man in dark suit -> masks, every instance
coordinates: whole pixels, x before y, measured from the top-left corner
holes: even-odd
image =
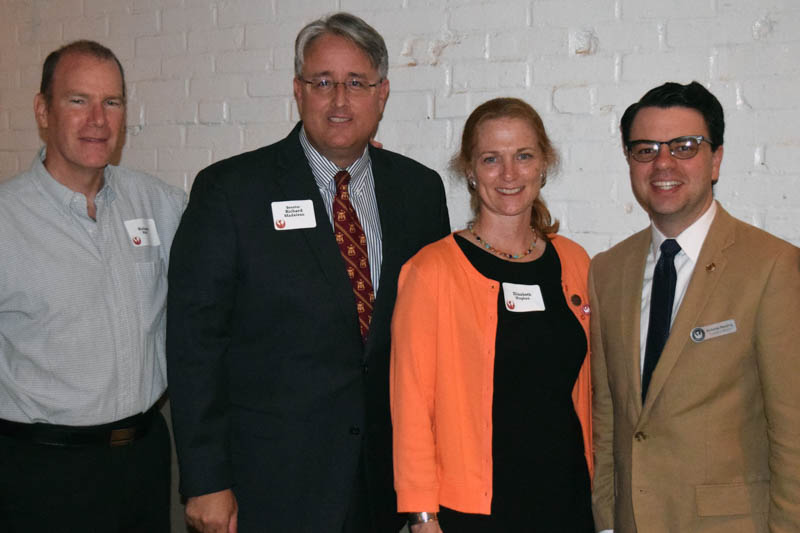
[[[590,271],[590,281],[595,468],[593,499],[597,529],[625,533],[787,533],[800,531],[800,395],[795,384],[800,373],[800,351],[796,335],[800,306],[800,249],[729,215],[713,198],[712,186],[718,181],[723,152],[724,119],[721,104],[707,89],[695,82],[685,85],[670,82],[650,91],[627,109],[620,122],[633,193],[650,216],[652,225],[594,258]]]
[[[391,432],[388,397],[389,328],[400,266],[418,250],[450,232],[443,185],[437,173],[403,156],[370,146],[389,94],[387,49],[381,36],[361,19],[341,13],[309,23],[299,34],[295,45],[294,94],[302,120],[286,138],[270,146],[216,163],[199,173],[172,249],[169,279],[168,368],[173,416],[188,523],[203,532],[260,531],[325,532],[389,532],[401,529],[392,485]]]

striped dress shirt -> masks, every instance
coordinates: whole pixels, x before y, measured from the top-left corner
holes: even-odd
[[[332,209],[333,199],[336,191],[334,176],[341,170],[347,170],[351,177],[349,188],[349,197],[364,230],[367,241],[367,248],[371,278],[376,297],[378,293],[378,284],[380,276],[382,259],[382,237],[379,214],[375,192],[375,187],[368,147],[365,147],[363,155],[345,169],[341,169],[317,151],[310,143],[303,128],[301,128],[299,139],[321,194],[332,229],[333,227]]]

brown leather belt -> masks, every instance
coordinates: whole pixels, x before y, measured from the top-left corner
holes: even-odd
[[[146,435],[151,427],[157,412],[157,403],[147,411],[112,423],[94,426],[69,426],[38,423],[29,424],[4,420],[0,419],[0,435],[12,438],[49,446],[68,447],[108,446],[113,447],[126,445]]]

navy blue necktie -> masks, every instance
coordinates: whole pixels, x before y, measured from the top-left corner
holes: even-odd
[[[678,243],[673,239],[667,239],[660,245],[661,255],[655,267],[651,294],[649,323],[645,351],[644,366],[642,376],[642,403],[644,403],[651,378],[658,361],[669,336],[671,318],[675,293],[677,276],[674,264],[674,257],[681,249]]]

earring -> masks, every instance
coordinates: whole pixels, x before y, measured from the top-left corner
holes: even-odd
[[[477,188],[477,183],[475,179],[469,179],[468,182],[469,187],[474,190],[475,189]]]
[[[540,177],[541,183],[540,187],[543,187],[546,183],[546,176],[545,172],[541,172]]]

